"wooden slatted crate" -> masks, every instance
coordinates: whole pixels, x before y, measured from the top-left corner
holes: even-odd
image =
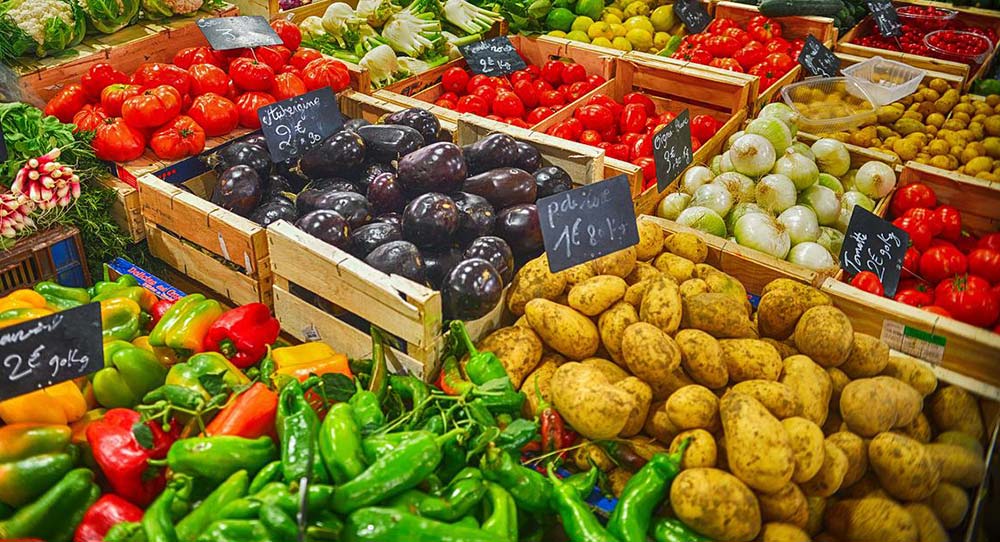
[[[111,209],[111,217],[131,238],[133,242],[137,243],[145,239],[145,228],[143,222],[138,190],[132,186],[110,176],[97,178],[96,182],[106,188],[114,190],[117,198]]]
[[[344,91],[338,97],[338,101],[342,114],[350,118],[361,118],[373,123],[378,122],[381,117],[406,109],[407,107],[396,103],[384,100],[376,95],[369,95],[356,91]],[[446,120],[435,114],[439,121],[443,130],[454,135],[457,129],[455,122]],[[440,108],[424,107],[433,114]]]

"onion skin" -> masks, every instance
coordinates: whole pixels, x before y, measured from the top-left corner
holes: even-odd
[[[728,152],[732,163],[736,171],[745,175],[756,178],[769,172],[774,166],[777,155],[774,148],[770,142],[762,136],[754,134],[745,134],[736,140]]]

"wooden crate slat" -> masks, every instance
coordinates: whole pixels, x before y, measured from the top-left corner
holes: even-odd
[[[914,161],[909,161],[900,176],[898,187],[917,182],[924,182],[932,188],[937,196],[939,204],[948,204],[956,206],[962,213],[963,225],[977,224],[973,231],[983,232],[996,230],[996,226],[1000,221],[1000,185],[976,178],[963,175],[958,177],[952,172],[931,167]]]
[[[617,71],[617,78],[631,81],[632,85],[649,90],[657,95],[680,98],[685,102],[693,104],[706,104],[710,109],[735,113],[744,109],[751,100],[751,81],[758,80],[748,75],[722,71],[721,73],[689,69],[691,64],[651,54],[632,52],[624,56]]]
[[[145,229],[142,217],[140,200],[138,190],[127,184],[111,176],[103,176],[95,179],[96,182],[106,188],[114,190],[116,194],[116,201],[112,204],[111,213],[112,219],[131,237],[133,242],[141,242],[145,237]]]
[[[373,123],[377,122],[382,116],[403,110],[411,106],[383,99],[380,94],[385,91],[381,90],[371,95],[364,94],[356,91],[344,91],[338,97],[338,102],[342,113],[349,118],[361,118]],[[457,129],[454,121],[450,121],[436,114],[438,108],[429,104],[420,104],[415,105],[428,110],[437,117],[443,130],[453,135]]]

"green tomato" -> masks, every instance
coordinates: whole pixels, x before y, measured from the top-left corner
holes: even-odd
[[[576,17],[574,13],[568,9],[564,8],[556,8],[549,13],[546,19],[546,26],[551,30],[557,30],[565,32],[569,31]]]

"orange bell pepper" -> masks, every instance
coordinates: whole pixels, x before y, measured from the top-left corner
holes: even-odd
[[[75,382],[71,381],[65,381],[46,388],[0,402],[0,418],[7,424],[30,422],[53,424],[69,424],[81,418],[87,410],[87,404],[83,394]]]
[[[353,378],[346,355],[334,352],[332,348],[324,343],[316,342],[310,342],[299,345],[272,349],[272,357],[275,362],[276,374],[291,376],[302,382],[312,374],[320,375],[332,373],[339,373]]]
[[[275,426],[275,419],[278,403],[278,394],[260,382],[256,382],[249,388],[241,393],[231,397],[228,403],[208,425],[205,429],[205,434],[209,436],[226,435],[252,439],[267,435],[276,437]]]

